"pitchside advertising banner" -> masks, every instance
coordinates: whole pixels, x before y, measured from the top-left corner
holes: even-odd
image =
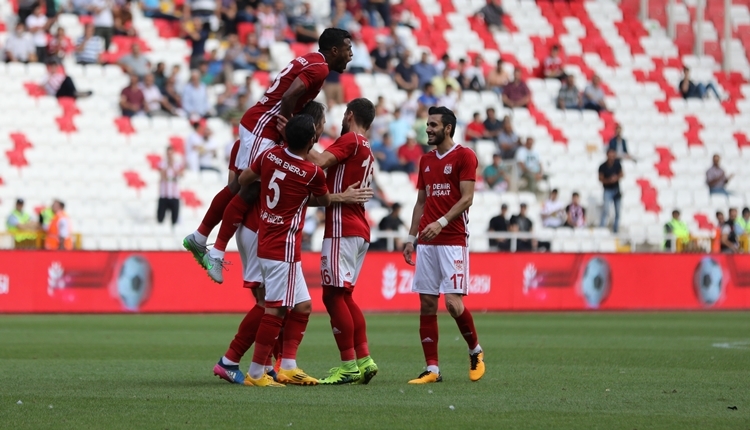
[[[475,311],[572,310],[654,310],[750,309],[750,256],[678,254],[499,254],[471,254],[468,304]],[[241,265],[237,254],[227,254],[230,265],[223,285],[214,284],[186,252],[66,252],[0,251],[0,313],[36,313],[163,312],[245,312],[254,302],[249,291],[241,286]],[[415,268],[406,265],[400,253],[369,253],[354,292],[358,302],[365,311],[418,311],[419,298],[410,291]],[[316,311],[323,311],[320,286],[319,253],[304,253],[302,263]]]

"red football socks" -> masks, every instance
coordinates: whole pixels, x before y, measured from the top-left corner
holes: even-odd
[[[309,314],[304,314],[292,311],[288,313],[286,321],[284,325],[283,342],[283,358],[285,359],[296,360],[297,350],[303,338],[309,319]]]
[[[438,330],[437,315],[420,315],[420,327],[419,331],[423,350],[427,366],[431,365],[438,366]]]
[[[478,346],[478,340],[476,332],[472,315],[466,307],[463,313],[459,317],[455,318],[458,327],[462,335],[467,343],[469,349],[472,350]]]
[[[225,355],[230,360],[239,363],[244,355],[249,349],[254,342],[262,319],[265,313],[265,308],[256,304],[245,316],[239,326],[238,330]]]
[[[214,248],[220,251],[225,252],[228,241],[233,237],[236,232],[238,227],[243,221],[246,213],[249,209],[249,205],[245,202],[241,196],[235,195],[229,203],[229,204],[224,211],[217,239],[214,245]]]
[[[362,311],[353,299],[353,291],[346,291],[345,298],[346,304],[349,310],[353,323],[354,330],[353,337],[356,354],[357,358],[363,358],[370,355],[367,338],[366,329],[366,321]]]
[[[228,206],[234,195],[230,190],[228,186],[226,186],[218,193],[214,197],[197,231],[204,236],[208,236],[211,232],[222,220],[223,215],[226,208]]]
[[[326,309],[329,314],[333,335],[340,352],[341,361],[350,361],[355,360],[354,335],[355,330],[353,320],[346,302],[344,289],[330,286],[323,286],[323,299]]]
[[[283,319],[279,317],[269,314],[264,314],[261,320],[261,323],[257,333],[255,347],[252,362],[262,365],[266,364],[272,352],[276,339],[279,335],[282,325]]]

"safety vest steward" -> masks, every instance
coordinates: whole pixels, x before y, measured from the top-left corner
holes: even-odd
[[[14,238],[15,242],[21,242],[27,240],[34,240],[37,235],[35,232],[23,231],[18,229],[17,227],[8,225],[7,227],[8,231]],[[24,224],[30,221],[30,216],[26,213],[24,213],[14,209],[11,215],[17,219],[20,224]]]
[[[741,217],[736,220],[736,224],[740,227],[741,227],[745,234],[750,234],[750,220],[745,220],[745,219]]]
[[[60,249],[60,228],[59,224],[62,219],[68,220],[67,214],[63,211],[60,211],[52,218],[45,239],[45,249],[52,250]],[[63,247],[64,249],[69,250],[73,249],[72,235],[69,234],[68,237],[64,238]]]
[[[671,234],[677,238],[677,244],[683,244],[689,241],[690,235],[689,229],[685,223],[675,219],[671,219],[667,224],[671,229]],[[664,246],[666,247],[666,241]]]

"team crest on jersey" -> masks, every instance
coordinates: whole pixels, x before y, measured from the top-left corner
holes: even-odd
[[[429,196],[430,194],[430,185],[426,185],[426,195]]]
[[[323,267],[327,267],[328,265],[328,257],[326,256],[321,256],[321,266]]]
[[[463,271],[464,264],[463,260],[454,260],[454,264],[455,270],[460,272]]]
[[[446,164],[444,168],[444,174],[451,174],[452,170],[452,164]]]

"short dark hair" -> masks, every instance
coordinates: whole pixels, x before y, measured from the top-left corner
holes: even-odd
[[[615,152],[616,154],[616,150],[613,148],[608,148],[606,153],[609,154],[611,152]]]
[[[559,192],[557,188],[553,189],[552,188],[551,193],[553,193],[557,194]]]
[[[750,213],[750,208],[746,207],[745,206],[742,210],[742,214],[744,215],[748,213]]]
[[[680,215],[680,211],[676,209],[672,211],[672,216],[679,215]]]
[[[572,197],[580,197],[579,193],[577,192],[573,192],[572,195]]]
[[[721,211],[717,211],[715,215],[718,217],[720,216],[724,216],[724,213]]]
[[[322,104],[314,100],[311,100],[302,108],[298,115],[308,115],[312,117],[315,125],[320,124],[323,120],[325,116],[325,106]]]
[[[347,111],[352,112],[355,122],[359,125],[368,130],[375,117],[375,108],[373,104],[369,99],[363,98],[356,98],[347,103]]]
[[[352,38],[351,34],[347,31],[342,29],[336,28],[326,28],[320,36],[318,42],[320,51],[329,51],[335,47],[340,47],[344,45],[345,39],[350,39]]]
[[[286,131],[287,143],[290,149],[295,150],[303,149],[315,136],[315,123],[312,116],[303,114],[299,114],[292,117],[287,124],[285,130]]]
[[[427,90],[429,88],[433,87],[433,84],[430,82],[428,82],[424,84],[423,89],[423,90]]]
[[[451,125],[450,137],[452,138],[454,136],[456,129],[456,122],[457,122],[455,114],[451,110],[444,106],[433,106],[429,108],[428,113],[430,115],[441,115],[441,121],[444,127]]]

